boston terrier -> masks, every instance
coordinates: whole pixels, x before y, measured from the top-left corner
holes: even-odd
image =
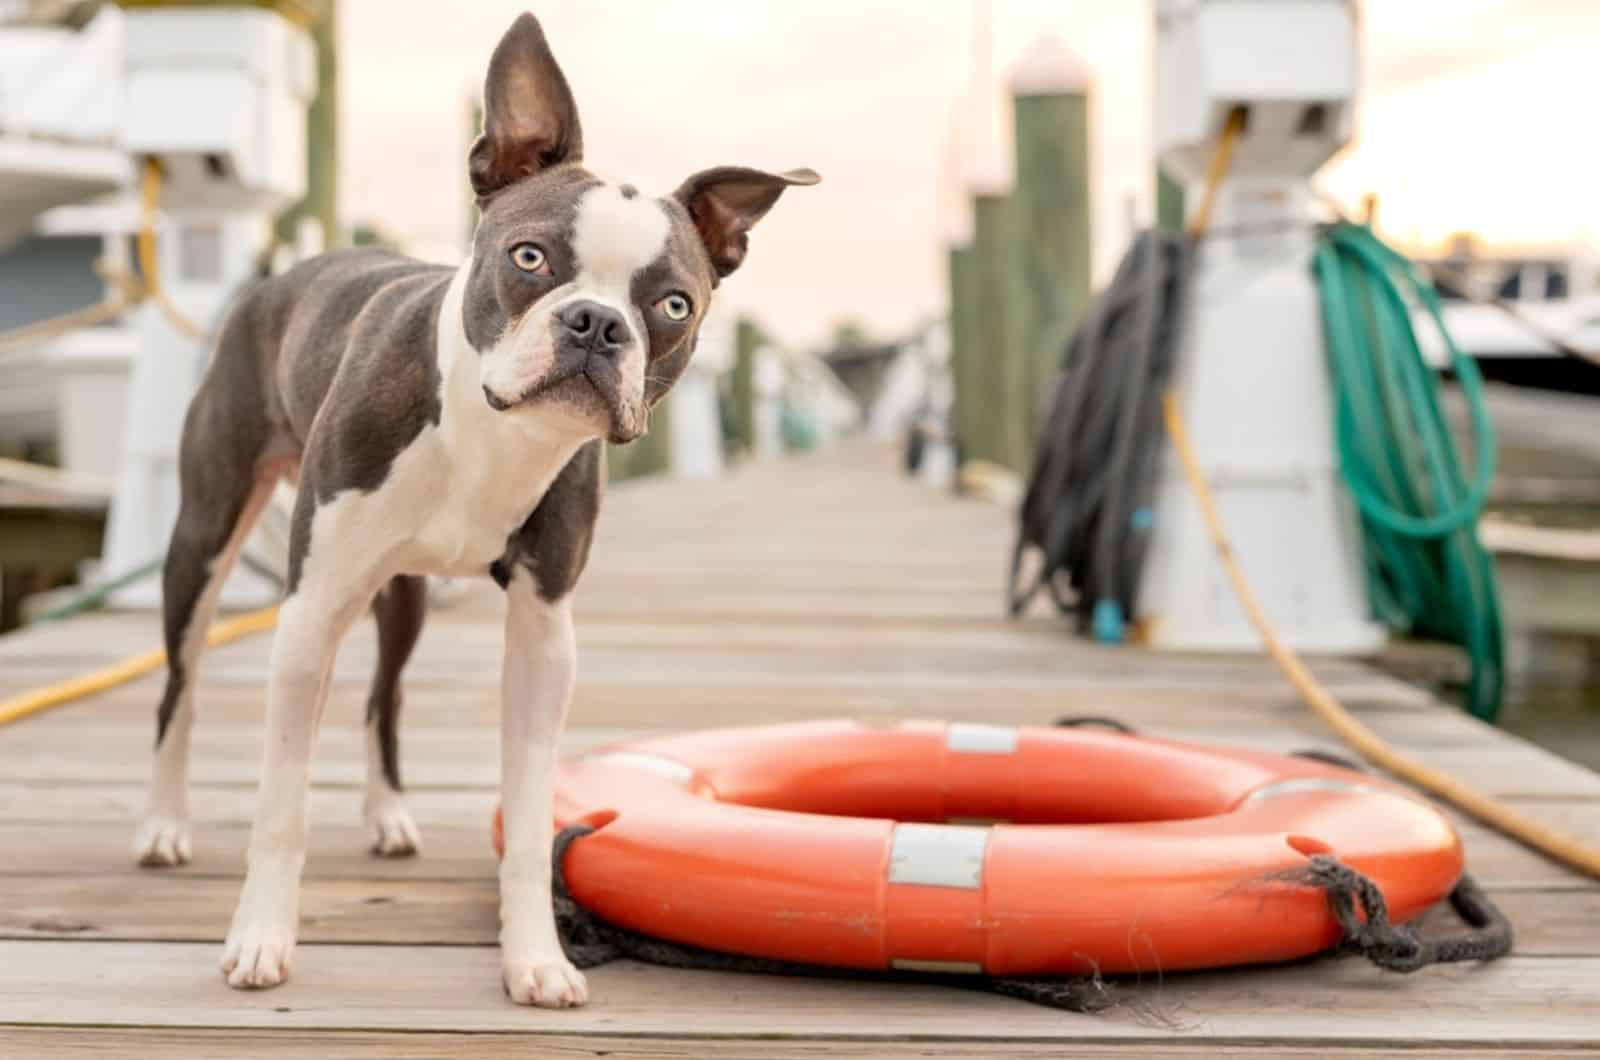
[[[816,184],[816,173],[723,167],[696,173],[664,199],[602,180],[582,166],[582,138],[575,102],[535,17],[524,13],[497,44],[485,80],[483,133],[470,148],[467,169],[481,212],[469,259],[459,268],[430,265],[374,248],[318,255],[244,293],[220,329],[215,356],[185,418],[180,457],[181,503],[163,574],[168,678],[158,712],[154,781],[135,851],[144,866],[181,865],[191,853],[186,777],[196,666],[227,571],[279,478],[296,482],[286,587],[271,657],[259,802],[249,845],[247,876],[223,951],[221,971],[234,988],[271,987],[286,980],[296,937],[300,878],[306,850],[309,763],[340,639],[370,604],[380,633],[377,669],[367,704],[368,774],[364,807],[377,855],[406,856],[419,850],[418,830],[401,800],[396,734],[400,674],[424,623],[424,575],[491,577],[507,597],[502,682],[502,787],[506,848],[500,868],[502,985],[515,1002],[551,1007],[582,1005],[588,988],[558,944],[551,904],[552,785],[557,745],[577,673],[571,595],[587,558],[604,478],[604,440],[623,444],[645,434],[649,413],[684,371],[713,291],[745,258],[749,231],[789,186]]]

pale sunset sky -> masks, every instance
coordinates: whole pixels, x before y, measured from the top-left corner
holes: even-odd
[[[943,310],[950,115],[970,90],[974,0],[457,0],[343,0],[342,205],[346,221],[373,221],[421,256],[451,261],[463,251],[468,213],[464,179],[467,108],[498,35],[525,8],[538,14],[574,89],[583,119],[588,165],[603,175],[664,194],[695,169],[720,164],[815,168],[825,177],[821,187],[793,190],[756,231],[746,268],[726,283],[720,301],[755,314],[785,342],[818,343],[838,319],[851,318],[888,338]],[[1600,142],[1591,117],[1600,93],[1600,0],[1365,0],[1358,143],[1320,173],[1319,184],[1353,207],[1367,190],[1379,192],[1385,234],[1413,246],[1435,244],[1469,228],[1493,245],[1600,245]],[[1151,212],[1152,15],[1149,0],[992,0],[992,64],[996,82],[1035,35],[1054,32],[1093,71],[1094,255],[1102,275],[1111,269],[1127,242],[1130,196],[1143,219]]]

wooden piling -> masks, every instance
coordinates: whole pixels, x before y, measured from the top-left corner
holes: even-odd
[[[973,239],[970,246],[952,249],[950,257],[952,372],[956,392],[955,429],[967,457],[992,461],[1024,474],[1029,469],[1044,399],[1059,370],[1064,346],[1089,303],[1091,274],[1090,174],[1089,163],[1090,81],[1086,67],[1056,38],[1044,37],[1028,47],[1012,72],[1016,182],[1009,195],[993,188],[981,189],[973,198]]]
[[[1184,191],[1182,184],[1167,174],[1158,163],[1156,167],[1156,225],[1160,230],[1170,232],[1182,232],[1184,225],[1185,214]]]
[[[329,250],[345,244],[345,233],[341,230],[338,209],[339,70],[338,53],[338,0],[307,0],[298,6],[310,15],[309,30],[315,50],[317,74],[317,91],[308,110],[306,127],[307,149],[306,193],[301,201],[279,215],[275,223],[275,232],[279,242],[294,245],[297,239],[297,228],[301,217],[313,217],[321,223],[323,244]]]
[[[1026,450],[1026,429],[1015,414],[1016,396],[1021,390],[1022,359],[1015,355],[1009,327],[1014,326],[1007,309],[1011,248],[1008,195],[987,193],[974,196],[973,282],[975,317],[973,326],[976,338],[970,360],[973,428],[968,455],[1016,469]]]
[[[1027,472],[1045,397],[1058,374],[1065,345],[1089,303],[1091,272],[1090,159],[1090,78],[1087,68],[1060,39],[1048,35],[1035,40],[1020,56],[1009,79],[1013,100],[1016,183],[1010,197],[1005,333],[1010,387],[1004,412],[1007,420],[1002,462],[1017,471]]]
[[[982,348],[977,328],[978,299],[974,247],[970,241],[948,248],[948,282],[950,349],[950,367],[953,396],[951,427],[962,460],[972,453],[978,434],[977,404],[979,384],[974,371]]]
[[[731,415],[734,446],[740,453],[747,455],[754,451],[755,441],[754,411],[755,407],[755,392],[754,377],[756,353],[766,340],[761,328],[750,318],[742,317],[737,321],[735,333],[735,359],[730,378]]]

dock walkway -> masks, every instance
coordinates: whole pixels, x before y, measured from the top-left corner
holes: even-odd
[[[1479,827],[1462,822],[1471,869],[1514,920],[1516,953],[1495,965],[1434,968],[1403,979],[1350,959],[1208,974],[1148,975],[1127,993],[1134,1005],[1081,1016],[949,988],[693,973],[619,962],[590,972],[593,1004],[567,1013],[521,1009],[504,1000],[497,981],[495,870],[487,826],[496,799],[500,602],[490,584],[433,615],[408,674],[402,753],[411,806],[423,833],[423,857],[395,862],[370,857],[360,820],[361,712],[375,648],[369,622],[355,630],[342,654],[314,773],[313,827],[294,980],[274,992],[240,993],[224,987],[215,967],[239,883],[256,779],[269,638],[258,636],[211,653],[204,669],[194,743],[195,863],[176,872],[135,869],[128,850],[149,766],[157,677],[0,731],[0,1057],[103,1056],[789,1058],[804,1055],[886,1058],[1206,1055],[1415,1056],[1600,1055],[1600,888]],[[1084,644],[1045,616],[1016,624],[1000,618],[1000,579],[1009,546],[1009,512],[981,501],[959,501],[899,476],[889,452],[856,442],[807,458],[744,467],[720,481],[628,483],[609,496],[591,568],[579,592],[581,671],[568,748],[667,729],[837,716],[1046,723],[1061,713],[1111,714],[1149,733],[1281,749],[1336,746],[1264,659],[1147,654]],[[1379,733],[1425,760],[1592,840],[1600,839],[1600,776],[1483,725],[1357,662],[1325,661],[1314,668]],[[53,681],[155,644],[159,622],[150,614],[92,615],[0,639],[0,695]]]

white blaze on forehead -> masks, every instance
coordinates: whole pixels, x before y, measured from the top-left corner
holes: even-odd
[[[620,402],[636,418],[642,416],[648,333],[643,316],[646,308],[633,304],[631,286],[635,275],[658,259],[666,247],[671,228],[668,215],[660,202],[640,196],[625,197],[619,187],[606,185],[591,189],[579,201],[571,239],[578,272],[566,301],[586,299],[608,305],[623,313],[629,322],[628,342],[614,361],[618,373]]]
[[[602,185],[588,190],[578,200],[570,236],[575,275],[535,302],[492,347],[478,357],[480,385],[510,403],[529,393],[550,374],[557,360],[559,341],[553,320],[570,304],[589,301],[616,310],[628,323],[621,347],[606,354],[617,372],[618,428],[625,433],[635,433],[643,424],[644,381],[648,356],[649,331],[644,318],[647,308],[633,304],[631,287],[635,276],[660,258],[667,247],[673,222],[662,203],[636,195],[625,197],[619,187]]]
[[[668,216],[658,201],[639,195],[626,199],[617,186],[602,185],[586,193],[579,202],[573,240],[579,273],[577,285],[580,289],[603,290],[615,294],[625,306],[629,300],[629,289],[634,274],[650,264],[660,255],[666,244],[670,228]]]

